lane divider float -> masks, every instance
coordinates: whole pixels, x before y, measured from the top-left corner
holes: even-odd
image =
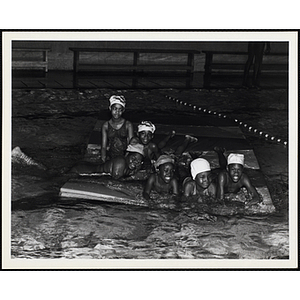
[[[274,141],[277,143],[282,144],[287,147],[288,142],[270,135],[269,134],[262,131],[259,131],[258,129],[248,125],[248,124],[241,121],[235,118],[234,122],[239,124],[242,128],[243,127],[249,131],[254,133],[258,133],[259,136],[263,137],[267,140]],[[194,111],[198,110],[209,114],[218,115],[219,118],[227,118],[226,114],[219,113],[216,111],[212,111],[205,108],[199,107],[190,103],[184,102],[171,96],[165,95],[165,97],[178,103],[181,105],[192,107]]]

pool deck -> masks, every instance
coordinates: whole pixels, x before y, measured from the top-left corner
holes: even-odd
[[[187,86],[187,79],[182,76],[161,76],[156,74],[155,76],[140,76],[137,81],[134,81],[134,77],[127,75],[111,75],[106,74],[90,76],[87,74],[81,77],[76,86],[74,84],[73,71],[55,71],[51,70],[46,73],[42,71],[19,71],[13,73],[12,83],[12,87],[16,89],[28,89],[55,88],[60,89],[87,88],[91,89],[108,88],[128,89],[130,88],[145,89],[149,88],[153,89],[170,88],[184,89],[189,88],[203,88],[203,72],[195,72],[190,82],[188,87]],[[234,76],[217,76],[212,80],[211,89],[218,88],[242,88],[242,73]],[[270,76],[262,75],[261,82],[261,87],[266,89],[287,88],[287,78],[280,76]]]

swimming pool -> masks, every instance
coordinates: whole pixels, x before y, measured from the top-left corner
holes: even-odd
[[[213,259],[222,260],[249,259],[254,260],[289,259],[288,183],[287,176],[287,162],[285,169],[273,170],[273,176],[265,174],[269,178],[268,184],[276,210],[272,215],[221,215],[212,217],[206,214],[200,214],[195,207],[188,206],[180,210],[149,208],[113,203],[103,203],[85,200],[64,200],[58,197],[59,188],[69,179],[67,173],[73,164],[83,158],[88,137],[98,118],[107,115],[107,98],[114,91],[108,90],[79,91],[71,90],[46,90],[24,91],[13,91],[12,138],[13,147],[18,146],[29,156],[46,167],[47,171],[34,166],[18,164],[13,165],[12,182],[12,194],[16,201],[12,203],[11,222],[11,259],[151,259]],[[133,91],[127,90],[125,96],[128,100],[127,117],[132,116],[133,122],[139,116],[152,117],[153,121],[177,119],[177,123],[209,122],[209,118],[204,115],[197,116],[186,107],[178,105],[165,99],[164,94],[171,91]],[[248,138],[258,152],[258,157],[269,156],[260,149],[278,148],[277,153],[287,156],[287,150],[280,145],[269,144],[264,140],[249,136]],[[232,103],[238,97],[232,89],[215,95],[211,95],[202,101],[204,105],[209,105],[208,101],[213,98],[217,98],[216,102],[210,104],[213,110],[224,111],[225,105],[218,104],[218,100],[232,97]],[[226,114],[245,116],[247,109],[241,105],[238,112],[235,107],[228,105]],[[193,91],[190,101],[201,101],[201,91]],[[283,118],[278,120],[278,135],[284,135],[286,129],[279,125]],[[250,117],[256,114],[253,107],[249,112]],[[179,97],[187,97],[188,93],[182,92]],[[180,119],[175,116],[180,113]]]

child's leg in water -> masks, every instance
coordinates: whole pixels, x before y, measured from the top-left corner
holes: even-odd
[[[174,130],[172,131],[162,140],[158,143],[158,148],[161,149],[165,147],[169,140],[175,136],[176,132]]]
[[[182,144],[176,149],[175,154],[176,156],[177,154],[177,156],[182,154],[190,143],[193,143],[198,141],[199,140],[195,137],[188,135],[186,135],[184,140]]]
[[[198,139],[192,136],[188,135],[186,135],[184,140],[180,146],[176,149],[175,153],[174,153],[177,158],[176,161],[176,174],[181,184],[185,178],[190,176],[190,173],[189,169],[190,163],[193,159],[193,158],[189,152],[184,154],[183,154],[186,149],[190,143],[194,143],[198,141]]]
[[[227,161],[224,155],[225,149],[221,147],[214,147],[214,151],[218,154],[220,169],[226,169],[227,165]]]

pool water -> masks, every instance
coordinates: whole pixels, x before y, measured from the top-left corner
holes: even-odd
[[[276,259],[288,258],[289,253],[288,230],[288,223],[268,217],[235,216],[229,217],[218,217],[214,219],[191,210],[177,212],[166,209],[158,210],[127,205],[115,204],[94,203],[86,201],[70,201],[66,203],[58,201],[54,203],[30,209],[17,209],[12,212],[12,238],[11,253],[13,258],[86,258],[107,259],[111,258],[142,259],[182,258],[199,259]]]
[[[42,90],[43,91],[16,91],[13,95],[12,135],[13,148],[17,146],[34,161],[28,162],[13,160],[12,167],[12,195],[11,228],[11,257],[21,259],[51,259],[55,258],[76,259],[262,259],[289,259],[289,225],[287,204],[288,190],[285,174],[270,179],[269,186],[276,212],[270,215],[246,215],[242,214],[214,215],[201,211],[192,205],[182,205],[180,209],[172,207],[142,207],[122,204],[73,199],[65,199],[58,196],[60,187],[69,180],[68,170],[83,157],[88,137],[99,116],[99,109],[107,109],[106,97],[111,91],[99,91],[98,94],[86,92]],[[166,110],[167,105],[152,95],[152,108],[165,112],[165,117],[175,112]],[[133,109],[145,112],[142,96],[146,97],[148,93],[139,92]]]

